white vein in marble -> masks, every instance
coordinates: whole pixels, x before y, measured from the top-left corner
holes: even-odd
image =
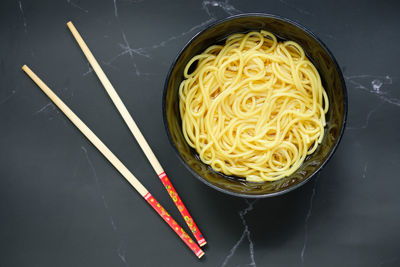
[[[121,236],[118,232],[118,230],[117,226],[113,217],[110,213],[108,204],[102,191],[102,188],[99,182],[99,179],[95,168],[88,154],[88,153],[87,149],[83,146],[81,146],[81,148],[84,153],[89,166],[92,171],[94,179],[96,184],[97,190],[102,200],[105,211],[109,218],[112,229],[119,241],[118,247],[117,250],[117,256],[126,267],[130,266],[129,265],[126,256],[125,242]]]
[[[210,6],[220,8],[230,15],[241,13],[241,11],[237,9],[227,1],[202,1],[202,7],[210,18],[207,20],[190,28],[190,29],[177,35],[172,36],[165,40],[146,48],[138,48],[134,49],[130,48],[129,44],[126,39],[126,36],[123,32],[123,38],[125,42],[125,45],[119,44],[124,51],[112,58],[109,62],[111,62],[123,55],[133,53],[149,58],[151,57],[147,50],[156,49],[161,47],[165,47],[168,43],[177,39],[183,37],[208,25],[216,20],[215,15],[210,11]]]
[[[194,26],[187,31],[181,33],[181,34],[174,36],[169,37],[168,39],[160,42],[160,43],[152,45],[151,48],[154,49],[162,47],[164,47],[170,42],[179,38],[183,37],[188,34],[193,32],[217,20],[213,17],[206,21]]]
[[[129,43],[126,36],[125,32],[121,29],[124,44],[119,43],[119,45],[123,50],[122,52],[113,57],[105,63],[109,65],[110,64],[122,56],[127,55],[131,58],[135,71],[136,75],[152,75],[149,73],[144,73],[140,72],[136,63],[133,58],[134,54],[140,56],[151,58],[149,51],[155,49],[162,47],[165,47],[168,43],[185,36],[206,26],[213,22],[217,19],[215,14],[211,11],[211,7],[217,8],[221,8],[225,12],[230,15],[241,13],[242,12],[230,4],[228,0],[222,1],[212,1],[206,0],[202,2],[202,9],[206,12],[209,17],[209,19],[203,22],[192,27],[188,30],[177,35],[173,35],[167,39],[155,44],[148,47],[138,48],[132,48]],[[114,2],[114,14],[117,19],[119,19],[117,1],[113,0]],[[133,3],[137,3],[141,1],[128,1]]]
[[[389,86],[393,84],[393,79],[391,76],[387,75],[382,76],[378,75],[366,75],[362,74],[364,75],[345,76],[346,81],[356,89],[359,89],[375,95],[382,100],[387,103],[400,107],[400,99],[391,95],[391,92],[388,90]]]
[[[325,33],[324,35],[329,38],[336,40],[337,38],[331,34],[327,34]]]
[[[383,102],[379,104],[374,108],[372,109],[367,113],[366,119],[363,125],[355,127],[356,126],[351,126],[345,127],[350,130],[359,129],[367,129],[369,125],[372,115],[379,110],[379,109],[383,104]]]
[[[107,62],[103,60],[101,60],[102,64],[107,66],[115,70],[119,70],[117,67],[112,64],[112,62]]]
[[[134,54],[148,58],[151,58],[150,54],[149,54],[144,50],[146,49],[141,48],[137,48],[135,49],[131,48],[131,47],[124,32],[125,31],[122,31],[122,35],[124,42],[124,44],[119,43],[120,47],[124,50],[124,53],[128,53],[131,57]]]
[[[308,225],[312,214],[313,204],[315,197],[316,193],[316,189],[319,177],[319,173],[315,178],[314,184],[312,189],[312,193],[310,198],[310,202],[307,214],[306,215],[304,223],[304,240],[303,245],[300,256],[302,265],[304,265],[305,256],[306,248],[307,250],[308,236]]]
[[[365,179],[367,175],[368,162],[367,161],[364,165],[363,169],[362,178],[364,178]]]
[[[113,62],[123,55],[129,55],[130,58],[132,62],[135,72],[137,76],[146,75],[150,75],[150,73],[144,73],[140,71],[135,61],[134,57],[135,55],[144,57],[149,58],[151,58],[150,54],[148,54],[144,48],[132,48],[126,36],[125,32],[121,29],[121,33],[122,37],[124,43],[119,43],[120,48],[123,50],[122,52],[113,57],[109,60],[105,62],[103,60],[103,64],[114,67],[110,64]]]
[[[192,27],[187,31],[183,32],[182,33],[178,35],[172,36],[166,40],[152,46],[153,49],[161,47],[163,47],[168,43],[172,41],[182,37],[188,34],[198,30],[208,25],[217,20],[217,19],[216,15],[212,12],[211,7],[218,8],[222,9],[225,12],[230,15],[232,15],[242,13],[242,11],[241,11],[230,4],[228,0],[222,1],[212,1],[206,0],[202,2],[202,9],[206,12],[209,17],[209,19],[203,22]]]
[[[92,171],[94,179],[96,184],[97,190],[102,200],[103,205],[107,214],[109,217],[110,223],[114,231],[118,230],[117,229],[116,225],[113,218],[109,212],[108,208],[108,204],[102,191],[102,189],[99,183],[99,181],[97,173],[95,168],[88,154],[88,152],[86,148],[82,146],[81,147],[81,148],[85,155],[85,157]]]
[[[56,108],[54,104],[52,104],[54,103],[50,101],[45,105],[40,108],[40,109],[33,113],[33,115],[34,115],[44,112],[46,109],[51,107],[53,111],[54,110],[56,109]]]
[[[93,72],[93,69],[91,67],[89,62],[87,62],[88,71],[86,71],[86,72],[81,75],[84,76],[85,76]]]
[[[117,251],[117,254],[118,256],[125,266],[129,266],[128,263],[126,259],[126,252],[125,247],[124,249],[125,243],[122,241],[120,241]]]
[[[40,113],[43,113],[49,111],[55,111],[58,115],[60,112],[60,111],[52,101],[48,101],[47,103],[32,114],[32,115],[36,115]],[[74,95],[74,91],[70,90],[66,87],[63,88],[56,93],[64,95],[63,99],[66,100],[72,98]],[[50,120],[54,119],[52,118],[54,117],[49,117]]]
[[[246,238],[249,244],[249,253],[250,263],[246,265],[256,267],[254,251],[254,245],[251,238],[251,233],[249,229],[248,225],[245,219],[245,214],[246,216],[248,212],[253,210],[254,206],[254,204],[259,200],[248,201],[250,200],[245,199],[247,206],[246,208],[238,212],[243,226],[244,228],[241,236],[237,242],[234,245],[224,260],[221,266],[221,267],[225,267],[235,253],[240,244],[241,244]]]
[[[236,8],[231,4],[230,4],[228,0],[224,1],[212,1],[206,0],[202,2],[202,9],[206,12],[209,17],[209,19],[196,25],[192,27],[188,30],[177,35],[172,36],[165,40],[151,46],[152,49],[163,47],[170,42],[179,38],[186,36],[186,35],[198,30],[216,21],[217,19],[216,15],[212,12],[211,7],[223,9],[222,10],[229,15],[233,15],[237,14],[242,13],[242,11]]]
[[[22,3],[22,1],[20,0],[18,2],[20,11],[22,16],[23,22],[25,33],[27,33],[27,23],[23,8]]]
[[[10,99],[11,99],[11,97],[15,95],[16,91],[17,90],[12,90],[10,95],[9,95],[2,100],[1,99],[0,105],[4,104],[5,103]]]
[[[222,1],[212,1],[206,0],[202,2],[202,7],[210,17],[214,17],[215,19],[215,16],[210,9],[210,7],[216,7],[220,8],[228,14],[231,15],[242,13],[243,12],[239,10],[232,5],[230,4],[228,0]]]
[[[117,19],[119,17],[118,13],[117,0],[113,0],[114,4],[114,14]]]
[[[78,5],[72,1],[71,0],[67,0],[67,3],[71,5],[71,6],[80,10],[86,13],[89,13],[89,11]]]
[[[296,4],[292,4],[288,2],[283,0],[279,0],[280,2],[289,7],[296,10],[297,11],[302,14],[310,16],[312,16],[314,15],[310,12],[304,9],[297,7]]]

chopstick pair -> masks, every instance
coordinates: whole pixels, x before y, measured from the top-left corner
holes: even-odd
[[[137,141],[153,168],[171,197],[195,238],[200,246],[203,246],[207,243],[198,228],[173,186],[147,142],[119,96],[109,80],[77,30],[71,21],[67,23],[67,25],[80,47],[110,97],[133,135]]]
[[[112,152],[108,148],[75,114],[35,73],[25,64],[22,68],[26,73],[42,90],[60,109],[71,121],[92,143],[128,181],[178,235],[195,254],[199,259],[205,254],[196,243],[186,233],[138,180]],[[196,239],[200,246],[204,246],[206,242],[180,198],[142,134],[113,87],[91,52],[74,26],[71,22],[67,22],[68,26],[97,75],[129,128],[141,147],[146,156],[176,205]]]

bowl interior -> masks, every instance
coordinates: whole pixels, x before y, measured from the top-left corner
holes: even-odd
[[[345,86],[341,72],[335,60],[329,51],[310,31],[299,25],[286,19],[271,15],[259,14],[245,14],[228,18],[209,27],[195,36],[183,49],[172,66],[166,81],[163,99],[163,109],[164,121],[170,141],[185,165],[195,176],[210,186],[220,191],[234,195],[246,197],[266,197],[281,194],[297,187],[309,180],[326,162],[332,154],[341,138],[345,123],[347,111],[347,96]],[[217,173],[199,159],[196,152],[186,142],[182,134],[181,121],[179,110],[179,98],[178,94],[179,86],[183,78],[183,70],[190,59],[204,50],[210,45],[221,42],[228,36],[235,33],[262,29],[273,32],[278,38],[295,41],[301,45],[309,58],[318,70],[324,87],[329,97],[329,110],[326,116],[326,132],[323,140],[314,153],[310,155],[297,171],[291,175],[278,181],[261,183],[254,183]]]

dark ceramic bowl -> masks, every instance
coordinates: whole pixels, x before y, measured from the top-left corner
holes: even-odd
[[[340,140],[344,130],[347,113],[347,94],[344,80],[340,68],[328,48],[309,30],[300,24],[279,16],[264,14],[241,14],[217,22],[194,36],[181,51],[172,65],[166,80],[163,97],[163,112],[164,122],[169,139],[172,145],[185,166],[189,169],[194,176],[209,186],[222,192],[237,196],[254,198],[276,196],[294,190],[307,182],[326,164],[334,152]],[[289,176],[280,180],[272,182],[257,183],[247,182],[243,179],[236,177],[231,177],[214,171],[207,165],[200,161],[195,150],[187,144],[182,134],[178,92],[179,86],[183,78],[183,69],[192,57],[200,53],[212,44],[221,43],[228,36],[234,33],[265,29],[273,33],[282,40],[293,40],[302,46],[308,57],[314,64],[318,70],[324,87],[328,95],[330,108],[326,116],[326,132],[322,142],[314,153],[310,155],[296,172]]]

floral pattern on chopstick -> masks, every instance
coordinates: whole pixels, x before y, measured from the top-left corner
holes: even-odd
[[[191,238],[184,230],[183,228],[178,225],[178,224],[153,196],[149,193],[147,193],[144,198],[145,198],[147,202],[151,205],[164,220],[179,236],[189,247],[195,254],[199,258],[204,255],[204,253],[200,248]]]
[[[170,195],[178,209],[182,215],[189,228],[193,234],[199,245],[202,246],[206,244],[206,242],[203,236],[198,229],[198,228],[179,196],[173,186],[169,179],[165,173],[166,172],[163,172],[159,174],[159,178],[160,178],[167,191]]]

